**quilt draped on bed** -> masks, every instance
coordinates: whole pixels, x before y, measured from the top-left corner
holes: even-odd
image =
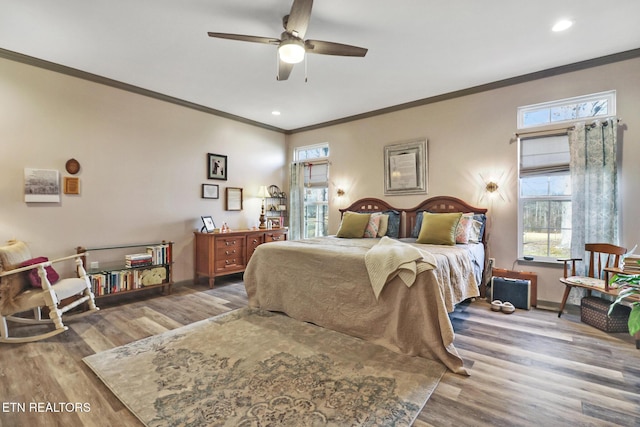
[[[455,304],[470,296],[478,296],[478,290],[468,257],[464,265],[451,266],[452,253],[433,254],[437,268],[421,268],[416,274],[414,282],[409,288],[397,274],[383,287],[377,300],[370,280],[365,261],[365,255],[381,239],[339,239],[334,236],[296,241],[275,242],[259,246],[252,256],[243,277],[250,306],[284,313],[294,318],[367,340],[404,354],[440,360],[453,372],[466,374],[462,361],[453,344],[454,334],[448,314]],[[465,283],[451,283],[463,277]]]

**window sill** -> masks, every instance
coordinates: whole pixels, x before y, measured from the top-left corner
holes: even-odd
[[[519,256],[514,263],[514,265],[528,265],[535,266],[537,265],[547,267],[556,267],[561,268],[564,266],[564,262],[553,259],[545,258],[535,258],[531,260],[527,260]]]

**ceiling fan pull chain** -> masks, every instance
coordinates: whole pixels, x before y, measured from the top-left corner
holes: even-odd
[[[308,54],[305,53],[304,66],[305,64],[305,83],[309,82],[308,81],[307,64],[308,59]]]

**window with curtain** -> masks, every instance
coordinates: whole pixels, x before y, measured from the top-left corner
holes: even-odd
[[[290,231],[292,239],[308,238],[328,235],[329,194],[328,189],[329,163],[328,159],[329,153],[329,144],[319,144],[311,146],[299,147],[294,150],[294,162],[291,167],[291,204],[290,213],[292,217]]]
[[[618,243],[617,171],[617,119],[609,116],[616,112],[616,91],[610,91],[517,108],[519,128],[569,122],[569,127],[550,130],[548,126],[519,133],[519,174],[518,257],[531,256],[540,261],[553,261],[565,257],[584,257],[584,243]]]
[[[519,257],[531,256],[540,261],[546,260],[554,261],[558,258],[570,256],[571,248],[572,219],[571,210],[571,194],[572,190],[570,168],[569,142],[567,133],[559,134],[546,134],[520,139],[519,198]]]

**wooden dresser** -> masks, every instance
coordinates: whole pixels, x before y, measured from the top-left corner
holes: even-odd
[[[243,272],[252,254],[260,244],[278,241],[287,240],[288,231],[285,227],[279,229],[257,230],[242,230],[223,233],[208,233],[194,232],[195,258],[194,264],[195,270],[194,279],[197,282],[201,276],[208,277],[210,288],[214,285],[215,277]]]

